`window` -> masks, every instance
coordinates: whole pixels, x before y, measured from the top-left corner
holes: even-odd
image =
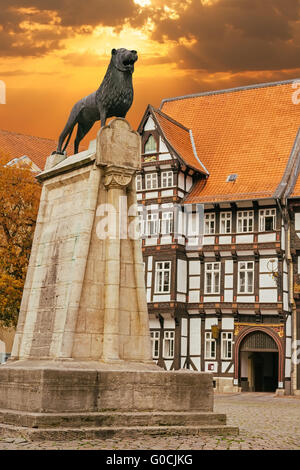
[[[209,234],[214,234],[215,232],[215,214],[213,213],[207,213],[209,214],[205,214],[205,223],[204,232],[206,235]]]
[[[164,331],[163,348],[163,356],[164,358],[168,358],[170,359],[174,357],[174,346],[175,332],[173,331]]]
[[[205,335],[205,359],[216,359],[216,340],[212,338],[212,333],[210,332],[206,332]]]
[[[161,262],[156,262],[155,277],[155,293],[169,293],[170,291],[170,284],[171,266],[171,262],[169,261],[165,261]]]
[[[205,266],[205,293],[208,294],[219,294],[220,292],[220,262],[215,262],[217,263],[206,263]]]
[[[171,171],[165,171],[161,173],[161,186],[164,188],[173,186],[173,172]]]
[[[231,213],[229,212],[224,212],[220,213],[220,233],[222,234],[226,234],[231,233]]]
[[[151,173],[145,175],[145,183],[146,189],[154,189],[158,187],[158,182],[157,173]]]
[[[165,235],[167,234],[171,234],[173,230],[173,212],[164,212],[162,213],[161,228],[161,234]]]
[[[136,189],[137,191],[141,191],[142,189],[142,175],[137,175],[136,178]]]
[[[158,235],[159,231],[159,217],[158,213],[150,213],[152,214],[147,214],[146,230],[146,234],[147,236]]]
[[[159,357],[160,335],[160,331],[151,331],[150,334],[152,351],[152,355],[153,359],[158,359]]]
[[[145,222],[142,214],[138,215],[138,223],[137,230],[139,237],[143,237],[141,236],[145,235]]]
[[[251,232],[253,231],[253,211],[239,211],[237,214],[237,231],[238,233]]]
[[[276,228],[276,209],[263,209],[259,211],[259,230],[260,232],[269,231],[274,231]]]
[[[242,294],[246,294],[245,293],[249,294],[253,293],[254,285],[254,262],[252,261],[247,261],[243,262],[239,262],[238,265],[238,293]]]
[[[155,138],[154,139],[153,135],[150,135],[147,141],[146,140],[145,149],[145,153],[155,153],[157,150],[157,146]]]
[[[221,337],[221,358],[229,360],[232,359],[232,333],[230,332],[222,332]]]

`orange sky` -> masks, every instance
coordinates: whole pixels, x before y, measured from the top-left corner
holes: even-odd
[[[222,88],[300,77],[300,29],[299,0],[155,0],[39,0],[0,0],[0,51],[1,55],[0,78],[6,85],[6,104],[0,104],[0,128],[13,131],[57,139],[65,123],[72,106],[76,101],[95,90],[100,85],[109,62],[112,48],[124,47],[137,50],[139,55],[133,78],[135,97],[127,118],[136,129],[148,103],[158,107],[163,98]],[[93,138],[100,125],[96,123],[88,138]]]

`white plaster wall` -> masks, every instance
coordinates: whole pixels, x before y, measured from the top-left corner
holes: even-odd
[[[224,302],[233,302],[233,291],[231,290],[225,290],[224,293]]]
[[[286,336],[291,336],[291,318],[290,314],[287,318],[286,323]]]
[[[210,296],[212,297],[205,296],[204,299],[205,304],[207,302],[220,302],[220,296]]]
[[[272,268],[272,264],[270,260],[277,260],[273,264],[274,269],[277,269],[278,263],[278,258],[276,257],[272,257],[270,258],[260,258],[259,263],[259,271],[262,273],[269,273],[271,268]]]
[[[258,242],[275,242],[276,240],[276,233],[265,233],[263,234],[259,234],[258,237]]]
[[[152,329],[160,329],[160,323],[158,319],[156,318],[151,318],[150,316],[149,321],[149,328]]]
[[[159,152],[169,152],[168,148],[163,140],[161,136],[160,135],[159,142]]]
[[[166,302],[171,300],[170,295],[153,295],[153,302]]]
[[[200,276],[200,266],[201,268],[200,260],[192,260],[194,261],[189,261],[189,274],[191,275],[195,275],[199,274]]]
[[[172,318],[164,318],[164,325],[163,323],[164,329],[175,329],[175,320]]]
[[[277,289],[260,289],[259,294],[259,302],[268,302],[273,303],[277,302],[278,298],[277,297]]]
[[[194,302],[199,303],[200,301],[200,291],[194,290],[196,291],[189,291],[189,303],[196,303]]]
[[[188,322],[186,318],[182,318],[181,323],[181,332],[182,336],[187,336],[188,331],[187,326]]]
[[[233,275],[226,275],[225,277],[225,281],[224,285],[225,289],[230,288],[228,289],[233,288]]]
[[[181,293],[186,293],[187,291],[187,261],[179,259],[177,259],[177,291]]]
[[[201,361],[200,357],[193,357],[191,358],[194,364],[198,371],[202,370],[201,369]]]
[[[186,356],[187,354],[187,338],[182,336],[181,339],[181,356]]]
[[[193,355],[201,355],[201,319],[199,318],[191,318],[190,321],[190,354]]]
[[[237,244],[248,243],[253,243],[253,235],[237,235],[236,238],[236,242]]]
[[[233,273],[233,261],[231,260],[226,260],[225,263],[225,273],[228,274]]]
[[[147,131],[155,130],[156,129],[155,124],[151,116],[150,115],[146,122],[144,126],[144,130]]]
[[[192,289],[200,289],[200,276],[190,276],[189,281],[189,288]]]
[[[296,213],[295,214],[295,228],[296,232],[298,230],[300,230],[300,212]]]
[[[216,325],[218,324],[218,320],[217,317],[212,317],[210,318],[206,318],[205,321],[205,328],[206,330],[210,330],[212,325]]]
[[[219,244],[231,244],[231,236],[220,236],[219,239]]]
[[[178,187],[184,190],[185,190],[185,185],[184,174],[181,172],[179,172],[178,177]]]
[[[275,288],[277,287],[276,280],[269,274],[260,274],[259,279],[259,286],[262,287],[266,287]]]
[[[222,321],[222,330],[233,330],[234,328],[234,319],[232,318],[224,318],[223,316]]]
[[[193,181],[191,176],[187,176],[186,181],[186,191],[189,191],[191,188],[193,184]]]

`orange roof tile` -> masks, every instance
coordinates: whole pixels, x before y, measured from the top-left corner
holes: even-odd
[[[0,151],[7,155],[9,155],[13,158],[18,158],[25,155],[31,159],[41,170],[43,170],[48,156],[57,148],[57,144],[54,140],[16,133],[4,130],[0,130]]]
[[[291,154],[300,124],[300,105],[294,104],[292,98],[295,91],[291,81],[257,85],[229,90],[211,92],[166,100],[162,101],[161,110],[173,119],[178,121],[187,128],[192,129],[198,155],[210,174],[205,185],[199,181],[188,196],[185,202],[215,202],[265,198],[273,197],[278,186],[282,179]],[[227,177],[234,173],[238,175],[235,182],[226,182]]]
[[[166,139],[180,157],[181,157],[185,164],[203,173],[208,174],[207,170],[199,159],[197,155],[196,150],[193,146],[193,136],[192,132],[181,124],[173,120],[168,116],[163,113],[155,108],[151,107],[153,113]]]

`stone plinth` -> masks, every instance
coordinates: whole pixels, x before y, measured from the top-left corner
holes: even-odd
[[[213,414],[212,374],[188,371],[166,372],[152,362],[141,247],[136,232],[136,210],[135,175],[140,166],[140,137],[124,119],[115,119],[101,130],[87,151],[68,157],[52,155],[47,163],[47,169],[38,176],[43,185],[40,206],[18,324],[12,352],[12,360],[0,367],[0,434],[26,436],[33,439],[61,439],[75,437],[108,437],[114,434],[163,434],[234,433],[238,430],[225,426],[225,416]]]

